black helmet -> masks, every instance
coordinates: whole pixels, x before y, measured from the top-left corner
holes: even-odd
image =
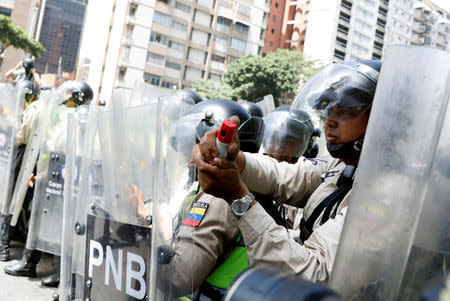
[[[23,79],[16,83],[16,87],[19,91],[23,91],[24,95],[24,98],[27,104],[29,104],[38,99],[39,95],[39,90],[36,85],[36,84],[28,80]]]
[[[263,118],[264,114],[260,106],[259,107],[256,103],[250,102],[244,102],[240,103],[248,113],[252,116]]]
[[[327,66],[313,76],[300,91],[291,107],[291,110],[302,109],[312,113],[316,110],[324,111],[327,115],[333,111],[333,107],[337,106],[352,109],[345,114],[341,114],[342,118],[357,118],[366,112],[370,112],[370,108],[373,101],[378,80],[379,73],[381,69],[381,61],[375,60],[365,60],[358,62],[335,63]],[[355,152],[360,152],[363,143],[364,135],[350,143],[327,143],[327,148],[332,156],[338,158],[343,158],[348,156]]]
[[[58,86],[57,92],[61,101],[61,104],[66,104],[72,101],[77,105],[88,104],[92,101],[93,97],[93,92],[90,86],[84,82],[80,81],[65,81],[59,88]]]
[[[181,89],[183,90],[178,90],[173,93],[182,97],[191,97],[195,104],[196,104],[201,102],[205,100],[200,96],[200,95],[193,91],[186,89]]]
[[[34,67],[34,60],[30,58],[25,58],[22,63],[22,65],[26,73],[29,73]]]
[[[306,120],[308,117],[306,112],[300,111],[291,112],[283,109],[279,109],[271,112],[263,118],[265,127],[264,132],[264,136],[261,147],[262,152],[275,158],[281,161],[294,162],[303,154],[309,145],[314,129],[313,123],[310,119],[306,121],[301,121],[296,117],[300,115],[302,120]]]
[[[258,152],[261,143],[264,127],[262,118],[252,116],[239,104],[231,100],[217,99],[203,101],[195,105],[192,109],[188,111],[182,119],[178,122],[174,137],[172,137],[172,146],[178,150],[184,149],[189,150],[193,146],[183,145],[182,141],[193,141],[191,137],[195,134],[196,141],[200,141],[206,132],[221,125],[223,121],[235,115],[239,117],[241,123],[238,131],[241,150],[254,153]],[[187,139],[189,136],[191,139]]]

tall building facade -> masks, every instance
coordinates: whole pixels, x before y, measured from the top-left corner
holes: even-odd
[[[46,0],[42,2],[41,10],[42,18],[38,25],[38,40],[46,49],[40,58],[36,59],[35,66],[38,73],[42,73],[60,74],[64,72],[74,73],[75,71],[78,52],[86,5],[87,0]]]
[[[346,60],[381,59],[387,45],[398,44],[413,44],[449,50],[448,40],[450,35],[449,20],[449,14],[429,0],[333,0],[325,1],[311,0],[309,11],[304,50],[304,54],[323,63],[338,62]]]
[[[242,0],[238,1],[224,0],[167,0],[157,1],[153,0],[109,1],[89,0],[85,28],[90,32],[84,31],[83,36],[77,78],[88,80],[101,99],[110,99],[113,88],[132,89],[136,81],[145,81],[160,89],[191,88],[197,79],[209,79],[220,83],[227,64],[239,57],[249,54],[258,55],[263,49],[269,4],[269,0]]]
[[[274,51],[279,48],[288,49],[298,49],[303,50],[304,46],[308,19],[310,0],[272,0],[270,6],[270,10],[268,18],[265,43],[264,48],[264,54],[270,51]]]

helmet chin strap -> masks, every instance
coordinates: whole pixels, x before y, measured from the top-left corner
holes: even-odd
[[[352,142],[344,143],[327,143],[327,148],[331,156],[335,158],[345,158],[352,157],[355,153],[360,153],[361,151],[364,139],[364,135],[363,135],[356,140]]]

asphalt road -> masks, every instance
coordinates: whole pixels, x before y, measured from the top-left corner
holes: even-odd
[[[43,287],[40,286],[41,277],[51,274],[52,270],[52,260],[50,256],[45,254],[38,263],[37,270],[38,278],[18,277],[11,276],[4,273],[4,267],[10,265],[15,264],[21,257],[23,244],[13,241],[12,246],[11,253],[13,260],[6,262],[0,262],[0,301],[16,301],[20,300],[31,301],[53,301],[52,295],[56,289]]]

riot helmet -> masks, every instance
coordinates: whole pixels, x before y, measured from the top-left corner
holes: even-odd
[[[311,120],[301,121],[296,116],[302,116],[302,119],[307,119],[308,117],[306,112],[297,110],[293,114],[288,110],[275,110],[263,117],[264,123],[264,134],[261,147],[261,152],[274,158],[281,162],[282,161],[293,163],[295,163],[298,159],[305,151],[310,143],[311,138],[314,131],[314,126]]]
[[[197,104],[182,117],[177,123],[175,134],[171,139],[172,146],[179,151],[191,152],[193,145],[185,145],[183,141],[193,141],[190,136],[195,135],[196,140],[200,141],[205,134],[212,129],[220,127],[223,121],[235,115],[239,117],[240,121],[238,132],[241,150],[254,153],[258,152],[261,144],[264,129],[263,118],[251,116],[240,104],[230,100],[220,99],[212,99]]]
[[[38,99],[39,95],[39,90],[36,85],[36,84],[28,80],[23,79],[18,82],[17,83],[15,87],[21,92],[23,93],[25,102],[25,106],[27,106]]]
[[[201,102],[204,101],[203,97],[202,97],[197,93],[191,90],[186,89],[182,89],[174,92],[175,95],[178,95],[182,97],[182,98],[186,98],[190,97],[194,102],[196,104]]]
[[[357,62],[334,63],[327,66],[318,72],[309,80],[306,83],[300,91],[291,107],[291,110],[303,110],[318,117],[322,121],[328,119],[341,123],[345,123],[351,120],[356,120],[366,113],[370,113],[371,107],[374,97],[381,65],[381,61],[375,60],[366,60]],[[361,151],[364,135],[362,135],[354,141],[345,143],[327,143],[328,150],[333,157],[340,158],[351,156],[352,153]]]
[[[264,114],[260,106],[259,107],[256,103],[250,102],[243,102],[239,104],[242,106],[243,106],[246,111],[252,116],[263,118]]]
[[[69,107],[75,107],[84,104],[88,104],[92,101],[93,95],[93,91],[89,85],[81,81],[65,81],[59,88],[58,86],[57,92],[60,103],[65,105]]]
[[[31,72],[31,71],[34,67],[34,60],[30,58],[25,58],[22,63],[22,65],[26,73],[27,74]]]

